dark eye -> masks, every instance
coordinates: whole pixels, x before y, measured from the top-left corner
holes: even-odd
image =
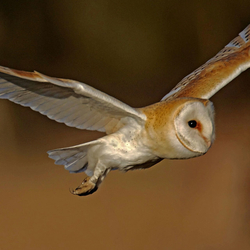
[[[192,121],[188,121],[188,125],[192,128],[195,128],[197,126],[197,122],[194,120],[190,120]]]

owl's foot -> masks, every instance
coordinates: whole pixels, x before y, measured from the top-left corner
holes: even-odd
[[[91,177],[87,177],[83,180],[82,184],[75,189],[74,190],[70,190],[71,193],[75,195],[84,196],[94,193],[98,188],[96,184],[95,184],[90,181],[89,182],[90,178]]]

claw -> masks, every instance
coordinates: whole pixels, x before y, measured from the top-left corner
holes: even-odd
[[[74,189],[72,190],[73,189],[68,190],[74,195],[84,196],[94,193],[98,188],[95,184],[89,181],[90,179],[90,177],[86,177],[83,181],[81,185]]]

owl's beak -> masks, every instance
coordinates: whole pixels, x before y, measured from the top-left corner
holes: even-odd
[[[211,145],[211,141],[210,140],[206,140],[206,143],[208,147],[209,149]]]
[[[211,148],[210,147],[212,143],[211,140],[207,139],[206,137],[202,136],[202,137],[204,140],[207,146],[207,148]]]

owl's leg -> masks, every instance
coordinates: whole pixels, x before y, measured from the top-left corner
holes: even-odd
[[[75,189],[74,190],[70,190],[71,193],[75,195],[84,196],[94,193],[98,188],[99,186],[111,169],[107,169],[106,166],[98,162],[94,171],[93,176],[89,177],[87,177],[83,180],[82,184]]]

